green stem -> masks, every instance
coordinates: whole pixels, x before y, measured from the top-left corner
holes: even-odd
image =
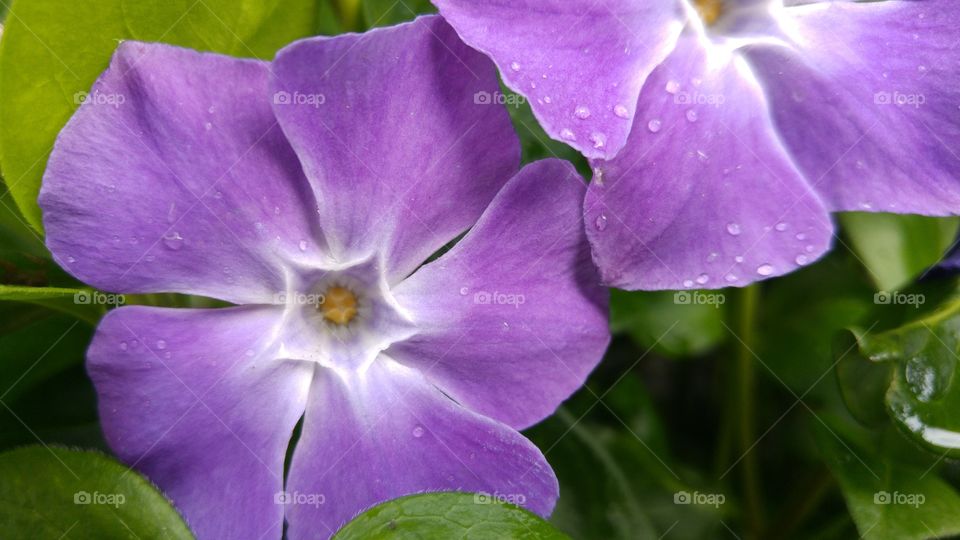
[[[743,457],[740,469],[745,502],[746,524],[751,537],[757,537],[763,526],[762,496],[756,448],[755,411],[755,363],[753,350],[756,344],[756,325],[759,300],[759,286],[755,285],[742,289],[739,305],[737,327],[738,336],[736,358],[736,401],[739,451]]]

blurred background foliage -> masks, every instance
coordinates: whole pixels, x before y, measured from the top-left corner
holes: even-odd
[[[742,290],[721,290],[722,305],[678,303],[673,292],[612,292],[611,323],[615,337],[603,362],[581,389],[550,418],[526,433],[544,452],[559,476],[562,496],[551,522],[571,537],[586,539],[678,538],[928,538],[960,535],[960,381],[956,375],[960,345],[960,311],[956,278],[944,272],[929,273],[955,240],[957,219],[852,213],[836,216],[839,230],[832,254],[798,272]],[[57,132],[76,107],[75,92],[85,91],[106,65],[118,39],[157,40],[245,57],[271,58],[276,49],[299,37],[355,31],[399,23],[434,10],[427,0],[223,0],[144,2],[133,0],[17,0],[9,14],[8,0],[0,0],[0,17],[6,17],[0,60],[0,153],[5,183],[0,196],[0,452],[36,443],[107,451],[98,425],[94,392],[83,368],[84,351],[104,308],[74,303],[74,293],[89,290],[58,268],[45,249],[35,199],[45,160]],[[589,179],[589,165],[572,149],[546,136],[521,98],[504,89],[526,162],[549,157],[568,159]],[[0,474],[41,471],[23,481],[42,486],[45,468],[30,451],[20,450],[0,457]],[[0,489],[0,519],[10,522],[19,510],[8,489]],[[186,306],[191,300],[170,295],[128,298],[137,303]],[[923,504],[884,503],[882,495],[924,495]],[[110,474],[110,467],[70,454],[97,474]],[[699,493],[720,504],[685,504]]]

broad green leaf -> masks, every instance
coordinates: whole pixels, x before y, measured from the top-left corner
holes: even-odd
[[[0,301],[25,302],[40,305],[53,310],[68,314],[91,325],[95,325],[105,312],[106,307],[110,305],[121,305],[126,301],[123,295],[103,293],[89,289],[54,287],[31,287],[0,284]]]
[[[960,533],[960,495],[931,468],[900,461],[876,445],[855,437],[851,438],[835,425],[829,428],[819,423],[815,425],[817,441],[829,467],[839,483],[848,507],[862,537],[869,540],[908,540],[946,537]]]
[[[875,334],[855,333],[856,354],[848,362],[868,362],[891,365],[885,396],[886,408],[898,426],[920,443],[938,453],[948,452],[960,458],[960,376],[957,376],[960,346],[960,300],[954,300],[934,312],[898,328]]]
[[[98,75],[106,68],[119,40],[128,39],[155,41],[238,56],[270,59],[277,49],[293,40],[310,35],[318,25],[316,0],[171,0],[163,2],[133,0],[15,0],[9,13],[0,48],[0,160],[9,191],[27,222],[39,231],[42,227],[40,212],[36,200],[46,162],[56,137]]]
[[[0,335],[0,348],[3,352],[0,362],[0,400],[10,403],[42,381],[71,366],[82,364],[85,351],[91,337],[91,326],[70,317],[59,315],[44,318]]]
[[[840,214],[840,221],[852,247],[864,264],[877,288],[882,291],[893,291],[903,286],[941,258],[956,236],[959,222],[956,218],[940,218],[912,215],[852,212]]]
[[[0,519],[5,535],[26,538],[126,539],[131,538],[170,539],[193,539],[192,535],[181,518],[166,499],[144,478],[117,462],[99,453],[71,450],[55,447],[31,446],[0,454]]]
[[[391,0],[362,0],[363,17],[367,27],[380,27],[389,26],[412,20],[418,15],[428,13],[436,13],[435,9],[429,0],[405,0],[401,1]]]
[[[478,539],[495,538],[507,538],[521,540],[560,540],[569,538],[535,514],[503,501],[496,494],[449,492],[412,495],[386,502],[369,509],[349,523],[334,536],[335,540],[365,540],[390,539],[445,540],[451,538]]]
[[[727,296],[725,291],[680,291],[632,292],[612,290],[611,303],[611,331],[628,333],[644,349],[651,348],[664,355],[675,358],[700,355],[719,345],[729,335],[723,326],[724,306]]]

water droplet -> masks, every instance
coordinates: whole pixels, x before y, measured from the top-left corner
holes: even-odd
[[[568,141],[576,141],[576,136],[572,130],[568,128],[563,128],[560,133],[561,138]]]
[[[418,425],[419,426],[414,427],[412,433],[415,438],[421,438],[424,434],[424,429],[423,427]]]
[[[737,236],[741,234],[741,228],[739,224],[732,222],[726,225],[726,230],[730,235]]]
[[[941,381],[944,379],[949,379],[949,377],[941,377],[941,375],[949,375],[939,373],[935,366],[931,364],[928,358],[922,355],[917,355],[909,359],[904,368],[904,375],[910,389],[921,402],[928,402],[939,396],[946,385]]]
[[[167,345],[167,342],[161,339],[156,342],[156,348],[160,350],[166,349]]]
[[[72,263],[76,262],[76,260],[73,256],[69,256],[69,254],[66,259],[68,263],[72,264]]]
[[[204,125],[205,130],[209,131],[210,130],[211,130],[213,126],[212,123],[208,122],[205,122]]]
[[[602,232],[607,227],[607,223],[608,219],[602,212],[595,220],[595,227],[597,230]]]
[[[300,240],[298,244],[299,249],[302,251],[306,251],[308,246],[307,241],[305,240]]]
[[[680,89],[680,83],[674,80],[671,80],[666,83],[665,89],[668,93],[672,94],[676,94]]]
[[[123,341],[120,344],[120,349],[124,351],[128,350],[128,346],[127,342]]]
[[[691,110],[686,111],[685,115],[687,120],[690,122],[696,122],[698,118],[698,114],[696,111],[691,109]]]
[[[216,111],[215,110],[214,106],[210,106],[208,109],[208,113],[211,114],[212,114]]]
[[[807,256],[802,254],[799,254],[795,259],[796,264],[802,266],[808,264],[809,260]]]
[[[736,263],[741,263],[744,261],[744,257],[742,256],[737,256],[733,258]]]
[[[706,161],[709,157],[705,152],[701,150],[697,150],[696,152],[697,156],[700,161]]]
[[[687,288],[693,287],[694,283],[692,280],[691,280],[688,279],[683,281],[683,286]]]
[[[661,120],[653,119],[648,122],[647,126],[650,132],[655,133],[659,132],[662,126]]]
[[[172,358],[170,357],[172,356],[171,352],[167,351],[163,353],[163,357],[166,359]]]
[[[796,239],[801,241],[806,239],[806,234],[802,233],[797,233],[795,236]]]
[[[552,98],[549,96],[544,96],[543,101],[547,104],[553,103],[552,102]]]
[[[590,135],[590,140],[593,144],[593,148],[599,149],[604,147],[607,139],[603,133],[594,133]]]
[[[620,118],[626,119],[630,117],[629,111],[626,106],[620,104],[614,105],[613,111],[616,116]]]
[[[816,250],[815,246],[811,245],[807,245],[804,250],[808,253],[812,253]]]
[[[713,262],[717,260],[719,256],[719,254],[715,252],[711,252],[707,257],[706,260],[709,264],[709,262]]]
[[[774,272],[774,267],[769,264],[763,264],[758,266],[756,270],[757,274],[764,276],[771,276]]]
[[[701,285],[708,283],[709,279],[710,279],[708,275],[706,274],[701,274],[697,277],[696,282]]]
[[[737,281],[738,277],[732,273],[728,273],[725,277],[725,281],[732,283]]]
[[[776,231],[781,232],[786,231],[789,225],[785,222],[779,222],[774,227]]]
[[[166,247],[172,250],[178,250],[182,247],[183,243],[183,239],[178,232],[174,231],[167,234],[163,236],[163,242]]]
[[[575,109],[574,114],[577,118],[582,119],[586,119],[590,117],[591,113],[588,107],[584,106],[577,106]]]

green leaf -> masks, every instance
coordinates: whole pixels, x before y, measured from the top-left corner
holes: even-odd
[[[99,320],[105,311],[105,304],[122,305],[125,301],[125,297],[121,295],[102,293],[89,289],[54,287],[31,287],[0,284],[0,301],[26,302],[42,306],[57,311],[68,314],[91,325],[95,325]]]
[[[171,0],[164,2],[145,2],[135,0],[16,0],[11,8],[0,49],[0,135],[0,160],[9,191],[27,222],[38,230],[42,229],[40,210],[36,203],[45,164],[57,135],[78,105],[80,93],[87,91],[100,73],[106,68],[119,40],[128,39],[155,41],[238,56],[270,59],[277,49],[293,40],[310,35],[316,27],[317,0]]]
[[[418,15],[428,13],[436,13],[435,9],[429,0],[406,0],[402,1],[390,0],[363,0],[362,5],[364,19],[368,27],[380,27],[389,26],[412,20]]]
[[[569,538],[534,514],[511,504],[501,502],[496,495],[451,492],[412,495],[392,500],[369,509],[349,523],[334,536],[335,540],[415,539],[420,540],[459,538],[479,539],[484,538],[508,538],[522,540],[558,540]]]
[[[883,291],[891,291],[902,287],[931,265],[939,261],[956,236],[959,222],[957,218],[940,218],[912,215],[855,212],[841,214],[840,219],[843,229],[853,248],[865,266],[877,288]]]
[[[653,347],[658,353],[674,358],[700,355],[719,345],[728,335],[723,325],[725,293],[721,291],[679,291],[632,292],[612,290],[611,303],[611,331],[616,332],[626,332],[644,349]]]
[[[192,535],[183,521],[166,499],[145,479],[121,464],[99,453],[71,450],[55,447],[31,446],[0,454],[0,475],[4,480],[0,485],[0,521],[6,534],[28,538],[128,539],[133,538],[170,539],[193,539]]]
[[[883,540],[892,539],[904,540],[946,537],[960,533],[960,495],[931,469],[897,460],[886,453],[881,454],[874,449],[879,446],[864,440],[855,440],[838,428],[816,424],[816,439],[830,469],[839,482],[849,510],[863,538]]]
[[[857,354],[849,362],[889,363],[893,368],[885,394],[886,408],[898,426],[922,445],[938,453],[948,453],[960,458],[960,378],[954,374],[958,371],[960,344],[960,300],[954,300],[934,312],[898,328],[875,334],[856,334]]]
[[[91,337],[91,327],[69,317],[59,315],[41,319],[18,329],[0,335],[0,350],[4,351],[0,364],[0,400],[11,403],[40,382],[74,365],[82,364],[85,350]]]

